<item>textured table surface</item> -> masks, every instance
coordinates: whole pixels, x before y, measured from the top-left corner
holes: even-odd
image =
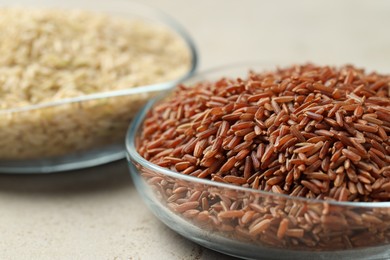
[[[30,176],[0,175],[0,259],[230,259],[230,258],[199,246],[177,235],[156,219],[148,210],[134,188],[125,161],[85,170],[48,175]],[[390,35],[388,31],[390,23],[390,1],[297,1],[199,0],[193,1],[145,0],[145,2],[158,7],[178,20],[194,38],[200,53],[200,70],[228,63],[251,60],[263,61],[267,63],[293,63],[310,61],[323,64],[340,64],[349,63],[386,72],[390,72]],[[8,1],[1,0],[0,4]]]

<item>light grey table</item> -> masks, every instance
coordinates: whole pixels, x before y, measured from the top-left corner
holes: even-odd
[[[228,259],[230,258],[201,247],[181,237],[170,230],[160,222],[148,211],[132,184],[125,161],[121,161],[99,167],[79,171],[37,176],[22,176],[0,175],[0,259],[186,259]],[[390,1],[381,0],[373,1],[338,1],[334,0],[308,1],[210,0],[173,1],[167,0],[143,0],[145,2],[158,7],[180,21],[193,37],[198,46],[201,58],[200,70],[232,62],[252,60],[282,64],[311,61],[322,64],[337,64],[352,63],[361,66],[390,73],[390,35],[388,31],[390,23]]]
[[[0,230],[1,234],[0,245],[0,259],[176,259],[199,259],[203,257],[211,259],[225,259],[222,255],[203,248],[181,237],[172,231],[154,217],[142,202],[133,185],[125,161],[122,161],[80,171],[68,172],[49,175],[31,176],[0,175]]]

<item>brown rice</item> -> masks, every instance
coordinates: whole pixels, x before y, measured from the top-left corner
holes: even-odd
[[[0,159],[21,159],[54,156],[120,141],[123,137],[129,121],[140,106],[154,93],[142,94],[67,104],[20,112],[11,112],[12,109],[53,102],[63,99],[163,82],[178,78],[189,71],[191,60],[189,49],[182,39],[166,28],[143,21],[111,16],[105,14],[76,10],[28,9],[20,8],[0,8],[0,15],[0,142]]]

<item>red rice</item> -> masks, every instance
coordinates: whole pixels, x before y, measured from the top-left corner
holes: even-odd
[[[315,199],[360,202],[373,202],[390,201],[390,113],[390,102],[389,98],[390,76],[373,73],[369,74],[352,66],[345,66],[338,69],[307,64],[279,69],[275,71],[260,73],[250,72],[247,79],[223,78],[215,82],[204,82],[190,86],[179,86],[169,99],[155,106],[149,113],[137,142],[138,152],[146,159],[180,173],[250,188]],[[220,232],[231,234],[232,238],[250,240],[263,244],[286,248],[311,248],[329,250],[346,249],[371,245],[386,244],[390,239],[390,211],[376,209],[344,208],[329,205],[325,202],[309,203],[269,197],[231,190],[200,187],[190,183],[179,183],[174,179],[144,171],[143,175],[172,210]]]

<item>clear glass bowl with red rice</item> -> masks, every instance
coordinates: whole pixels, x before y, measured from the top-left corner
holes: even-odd
[[[153,213],[170,228],[187,238],[201,245],[226,254],[249,259],[388,259],[390,255],[390,202],[387,194],[379,190],[378,185],[387,190],[386,181],[365,180],[383,175],[388,176],[388,157],[370,159],[371,150],[357,159],[356,150],[347,145],[343,148],[331,150],[344,160],[343,167],[356,169],[359,178],[355,182],[356,190],[346,182],[354,177],[345,173],[344,182],[330,181],[322,175],[321,179],[331,183],[326,195],[317,192],[310,184],[319,184],[315,180],[322,167],[330,167],[336,160],[325,163],[311,163],[306,166],[311,172],[305,172],[307,180],[298,192],[286,192],[284,186],[272,188],[271,181],[276,187],[278,182],[273,179],[259,189],[259,179],[254,189],[254,177],[249,184],[240,183],[239,170],[229,169],[219,176],[206,174],[201,178],[201,171],[191,175],[194,171],[183,174],[190,166],[186,164],[174,167],[162,162],[152,163],[153,158],[145,158],[147,153],[142,149],[145,124],[159,104],[166,102],[167,98],[175,93],[174,99],[179,99],[177,92],[171,92],[150,101],[136,117],[128,131],[126,139],[127,156],[131,174],[137,189]],[[250,70],[260,73],[265,70],[274,71],[276,67],[251,64],[241,64],[212,70],[196,75],[182,85],[195,87],[200,82],[214,82],[226,77],[235,79],[239,77],[245,78]],[[319,138],[320,147],[312,145],[304,151],[320,151],[323,146],[332,149]],[[359,106],[345,108],[357,113],[358,117],[363,117]],[[343,117],[345,125],[350,123],[347,112]],[[226,158],[215,172],[226,166]],[[317,115],[309,114],[310,119],[319,120]],[[356,124],[365,123],[361,120],[352,118]],[[336,120],[326,119],[329,124],[336,124]],[[303,146],[296,146],[294,151],[302,151]],[[336,125],[328,131],[341,130]],[[165,147],[157,152],[169,153]],[[176,143],[172,146],[188,145],[189,141],[183,144]],[[366,166],[370,160],[374,162],[372,167]],[[247,178],[260,175],[252,172]],[[373,129],[363,127],[362,133]],[[211,150],[204,149],[202,157]],[[180,158],[172,159],[177,163],[181,163]],[[322,131],[316,133],[325,135],[330,133]],[[381,98],[381,107],[387,107]],[[305,139],[311,136],[304,131]],[[341,141],[349,142],[335,134]],[[281,100],[289,103],[289,97]],[[346,84],[351,80],[347,75]],[[317,157],[317,161],[327,161]],[[379,176],[369,171],[377,171]],[[363,188],[356,183],[364,183]],[[361,171],[357,167],[366,167]],[[387,144],[381,143],[385,149]],[[375,151],[378,156],[382,153]],[[370,188],[372,193],[367,195]],[[323,126],[317,125],[323,130]]]

